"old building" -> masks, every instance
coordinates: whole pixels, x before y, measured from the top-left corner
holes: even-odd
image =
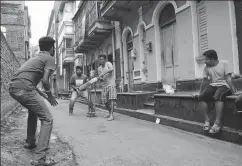
[[[101,17],[107,20],[117,21],[121,31],[121,39],[116,42],[115,48],[122,50],[121,58],[122,76],[124,83],[128,85],[129,89],[133,89],[139,84],[143,82],[146,84],[156,84],[160,82],[170,84],[176,87],[178,82],[190,80],[190,81],[201,78],[201,75],[204,64],[202,53],[209,49],[215,49],[218,53],[219,59],[224,59],[230,62],[230,66],[234,73],[239,73],[239,59],[238,49],[237,36],[240,43],[241,29],[239,21],[241,17],[241,2],[225,1],[221,2],[215,1],[177,1],[171,0],[169,1],[103,1],[100,11]],[[237,32],[235,26],[237,17]]]
[[[73,26],[72,17],[73,17],[76,10],[76,1],[55,1],[54,8],[51,13],[50,19],[49,20],[49,24],[47,32],[47,36],[49,36],[53,37],[56,41],[56,53],[55,57],[57,66],[57,70],[54,75],[54,78],[56,78],[56,82],[52,82],[56,90],[55,91],[58,89],[59,92],[64,91],[69,91],[70,89],[69,84],[70,78],[74,72],[75,60],[74,58],[75,56],[73,48],[74,33]]]
[[[88,74],[90,70],[97,70],[98,66],[97,58],[99,54],[103,54],[107,55],[107,59],[115,66],[114,55],[114,49],[115,45],[114,40],[114,25],[111,21],[102,19],[100,16],[100,9],[101,1],[83,1],[79,7],[73,19],[75,27],[75,42],[74,47],[76,53],[83,53],[85,58],[86,74]],[[118,71],[120,70],[115,70]],[[119,58],[119,54],[118,55]]]
[[[31,26],[30,20],[28,12],[28,8],[25,6],[25,2],[23,1],[1,1],[1,27],[4,27],[6,39],[17,58],[22,65],[29,57],[30,52],[29,51],[29,39],[31,36],[30,26]]]
[[[98,55],[102,53],[106,54],[109,61],[113,63],[115,71],[116,86],[124,91],[156,91],[162,88],[162,84],[169,84],[178,89],[183,82],[189,82],[193,83],[202,78],[202,71],[204,64],[203,52],[209,49],[215,49],[218,53],[220,59],[228,60],[231,64],[230,67],[235,74],[241,73],[241,22],[241,1],[226,1],[222,2],[210,1],[177,1],[171,0],[169,1],[78,1],[56,2],[55,11],[55,31],[57,42],[57,52],[59,79],[58,87],[66,91],[69,87],[68,83],[71,75],[74,71],[74,63],[73,59],[76,54],[83,54],[84,73],[88,74],[90,70],[98,68]],[[72,52],[74,47],[75,53]]]
[[[24,8],[24,19],[25,29],[24,33],[25,49],[25,58],[28,59],[29,59],[31,55],[30,54],[30,45],[31,31],[30,26],[31,28],[31,20],[29,15],[28,8],[26,5]]]

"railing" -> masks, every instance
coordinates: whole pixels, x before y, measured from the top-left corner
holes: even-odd
[[[86,29],[83,27],[83,23],[80,23],[80,24],[75,31],[75,43],[81,41],[83,38],[84,40],[85,35],[85,31],[84,33],[82,32]]]
[[[111,0],[104,0],[103,2],[102,0],[101,8],[105,7],[110,1],[111,3]]]
[[[99,17],[98,16],[98,11],[97,4],[95,3],[93,3],[88,12],[87,17],[87,24],[86,28],[88,29]]]
[[[85,10],[82,11],[79,15],[75,22],[75,43],[80,41],[85,38],[86,33],[87,31],[99,17],[100,2],[90,1],[88,1],[86,7],[85,5]],[[83,22],[82,21],[82,20],[85,15],[86,15],[85,23]],[[82,25],[85,24],[85,27]],[[85,32],[82,31],[85,30]]]
[[[74,49],[72,48],[65,48],[64,58],[70,57],[74,57]]]

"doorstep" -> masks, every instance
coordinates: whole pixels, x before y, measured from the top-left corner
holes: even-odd
[[[164,125],[191,132],[199,134],[203,134],[203,123],[195,122],[187,120],[171,117],[163,115],[159,115],[154,113],[154,110],[148,109],[131,110],[131,109],[118,108],[116,107],[114,112],[118,113],[132,117],[139,119],[144,120],[155,123],[157,123],[157,119],[159,120],[158,124]],[[242,131],[241,131],[226,127],[224,127],[221,132],[221,134],[219,138],[218,139],[225,141],[234,143],[242,145]],[[100,104],[96,104],[97,108],[105,109],[105,106]],[[88,104],[84,101],[78,101],[83,104]]]

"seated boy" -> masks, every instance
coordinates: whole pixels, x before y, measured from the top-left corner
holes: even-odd
[[[203,76],[204,80],[201,86],[204,87],[204,83],[209,80],[212,82],[202,90],[202,88],[201,88],[200,93],[198,98],[202,105],[204,110],[205,119],[205,123],[203,129],[211,134],[215,134],[219,132],[221,129],[222,123],[221,125],[221,120],[224,106],[224,102],[226,98],[226,96],[232,95],[232,93],[235,93],[235,90],[231,77],[232,70],[231,72],[228,66],[228,62],[224,60],[218,60],[218,58],[217,54],[215,50],[209,50],[203,53],[205,57],[205,66],[203,72]],[[212,127],[211,127],[210,123],[208,104],[211,101],[215,101],[216,119]]]

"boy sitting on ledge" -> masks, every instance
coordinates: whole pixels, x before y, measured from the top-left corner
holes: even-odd
[[[203,107],[205,118],[205,123],[203,129],[205,132],[209,132],[210,134],[214,134],[218,133],[221,129],[222,124],[221,123],[222,113],[223,115],[224,102],[227,96],[229,96],[236,92],[235,88],[232,81],[231,76],[232,71],[230,71],[230,69],[228,65],[228,61],[222,60],[218,60],[218,58],[217,54],[215,50],[209,50],[203,53],[205,57],[205,66],[203,72],[203,81],[198,98],[201,103]],[[215,101],[216,119],[212,127],[211,127],[210,123],[208,104],[211,101]],[[204,83],[209,80],[211,83],[203,89],[202,87],[205,87]]]

